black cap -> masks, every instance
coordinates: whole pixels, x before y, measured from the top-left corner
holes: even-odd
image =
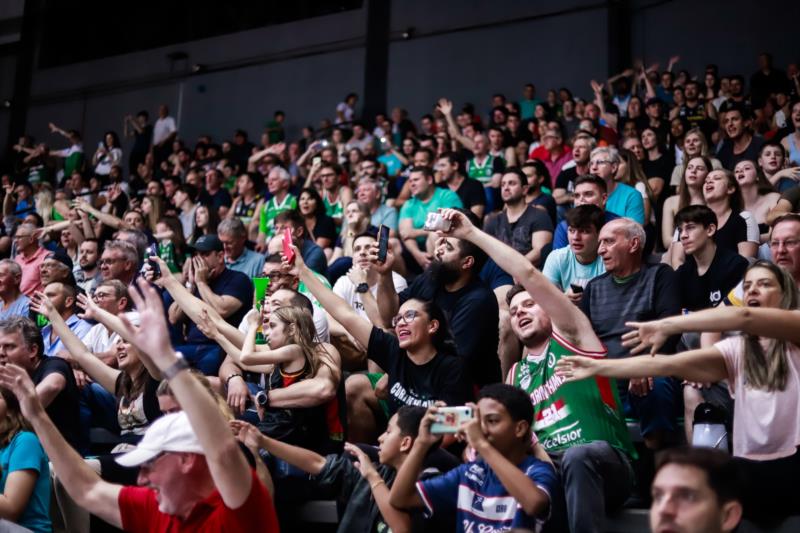
[[[61,263],[67,267],[71,273],[74,265],[72,260],[69,256],[63,249],[57,249],[46,256],[47,259],[52,259]]]
[[[201,236],[191,247],[200,252],[223,251],[223,245],[216,234],[209,234]]]

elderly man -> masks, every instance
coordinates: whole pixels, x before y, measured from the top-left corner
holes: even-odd
[[[22,275],[22,270],[19,264],[12,260],[3,258],[0,262],[0,321],[15,316],[28,316],[29,312],[30,299],[21,292],[20,286]]]
[[[225,256],[225,264],[229,269],[246,274],[250,279],[260,275],[264,264],[264,255],[255,252],[246,248],[247,230],[242,221],[238,218],[231,218],[221,221],[217,229],[218,236],[223,245],[223,249]]]
[[[259,215],[259,230],[257,240],[256,251],[263,252],[267,247],[267,240],[276,233],[273,227],[273,221],[279,213],[297,208],[297,198],[288,192],[291,184],[291,176],[287,170],[279,166],[271,168],[267,177],[267,183],[268,191],[272,196],[269,201],[264,204]]]
[[[599,338],[608,349],[608,356],[612,358],[630,357],[630,350],[622,346],[621,335],[628,331],[627,322],[654,320],[679,314],[681,309],[676,274],[667,264],[646,265],[642,258],[645,236],[644,230],[640,224],[628,218],[620,218],[605,224],[600,232],[598,253],[602,257],[606,272],[590,281],[584,290],[581,305]],[[663,446],[677,435],[676,418],[680,410],[680,384],[672,378],[649,378],[618,381],[620,395],[626,407],[626,413],[639,417],[643,437],[648,447],[655,449]],[[679,337],[673,337],[664,344],[663,353],[674,353]]]
[[[393,207],[382,203],[381,198],[381,188],[380,184],[377,180],[365,177],[360,180],[356,192],[356,196],[359,203],[368,207],[371,219],[370,221],[373,226],[378,227],[382,225],[388,226],[392,235],[396,233],[398,225],[398,217],[397,210]]]
[[[40,278],[43,286],[45,287],[49,284],[55,282],[60,282],[68,284],[75,285],[75,281],[72,273],[73,267],[73,263],[70,257],[62,250],[57,250],[48,254],[40,266]]]
[[[139,466],[138,480],[141,487],[126,487],[103,481],[65,442],[50,419],[24,370],[16,365],[8,365],[0,369],[0,385],[11,389],[18,399],[24,416],[33,426],[59,478],[78,505],[115,526],[128,531],[252,531],[253,523],[269,533],[279,530],[270,494],[249,466],[214,399],[192,373],[186,371],[189,366],[172,348],[165,325],[162,303],[155,291],[141,279],[139,286],[145,297],[135,296],[141,319],[140,329],[127,325],[122,334],[139,349],[141,357],[147,357],[169,382],[171,391],[184,412],[166,415],[153,423],[136,449],[117,459],[122,466]]]
[[[38,230],[33,224],[23,223],[17,229],[13,237],[16,248],[16,255],[13,259],[22,267],[21,290],[26,296],[30,297],[36,292],[42,289],[39,267],[49,252],[45,248],[41,247],[38,241]]]
[[[116,240],[106,243],[100,261],[100,270],[103,280],[118,279],[128,286],[132,283],[138,272],[140,258],[135,246],[127,241],[119,240]]]
[[[635,188],[615,180],[621,159],[619,153],[615,148],[607,147],[599,147],[592,151],[590,161],[590,171],[592,175],[600,177],[605,181],[608,198],[606,204],[606,209],[620,216],[630,218],[642,225],[645,217],[644,205],[641,194]]]

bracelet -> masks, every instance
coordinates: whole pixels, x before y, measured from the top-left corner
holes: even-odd
[[[243,379],[244,381],[244,378],[242,374],[240,373],[234,373],[230,375],[229,375],[226,380],[226,388],[230,387],[229,386],[229,383],[232,378],[239,377]]]
[[[373,491],[378,485],[383,484],[385,483],[383,479],[380,479],[371,485],[370,486],[370,490]]]
[[[180,352],[176,352],[177,358],[175,362],[169,367],[162,372],[164,379],[168,381],[172,379],[181,372],[190,368],[188,363]]]

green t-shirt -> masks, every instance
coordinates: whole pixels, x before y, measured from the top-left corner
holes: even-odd
[[[284,211],[297,208],[297,200],[292,194],[288,194],[279,205],[276,201],[274,197],[264,204],[261,211],[259,221],[259,234],[265,234],[269,238],[273,236],[273,220],[278,214]]]
[[[512,384],[528,393],[534,406],[534,432],[547,452],[559,451],[573,446],[599,441],[604,441],[635,459],[636,453],[631,443],[614,378],[598,377],[567,383],[555,373],[555,366],[562,357],[576,354],[596,358],[606,357],[606,352],[587,352],[570,345],[567,341],[553,331],[544,357],[527,356],[511,368]]]
[[[487,156],[482,165],[479,166],[476,162],[475,158],[469,159],[466,166],[467,174],[469,178],[477,179],[484,186],[490,182],[494,174],[494,161],[495,157],[491,155]]]
[[[442,188],[436,187],[432,196],[427,202],[423,202],[414,196],[402,205],[399,215],[400,220],[411,218],[414,230],[423,228],[428,213],[437,211],[440,208],[462,208],[463,204],[459,196],[454,192],[448,188]],[[416,240],[424,248],[425,238],[422,237]]]

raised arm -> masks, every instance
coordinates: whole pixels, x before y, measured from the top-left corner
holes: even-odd
[[[356,312],[350,305],[322,283],[310,269],[304,263],[298,249],[294,245],[295,263],[300,279],[328,313],[332,316],[359,342],[366,347],[369,343],[370,334],[373,326]]]
[[[474,150],[474,140],[462,134],[452,115],[452,109],[453,105],[451,101],[445,98],[441,98],[437,104],[437,108],[443,115],[448,125],[448,132],[453,140],[457,141],[465,148],[469,150]]]
[[[56,335],[60,338],[66,349],[72,357],[89,376],[92,380],[96,382],[107,391],[113,395],[115,391],[117,378],[121,374],[119,370],[111,368],[90,352],[83,343],[67,325],[64,320],[54,307],[51,301],[41,292],[37,292],[31,304],[31,309],[48,318]]]
[[[199,295],[209,306],[217,311],[222,317],[227,318],[240,309],[245,303],[232,295],[219,295],[214,292],[209,283],[208,274],[208,267],[204,260],[200,257],[192,258],[194,270],[194,275],[195,281]],[[191,317],[191,313],[184,307],[184,311]],[[194,318],[191,319],[196,322]]]
[[[800,346],[800,311],[775,308],[721,306],[684,315],[680,315],[649,322],[628,322],[626,325],[634,329],[622,336],[624,346],[631,347],[631,354],[644,352],[649,346],[651,353],[655,353],[670,336],[686,332],[714,332],[739,331],[755,335],[787,341]]]
[[[231,429],[238,434],[245,432],[251,433],[253,437],[258,439],[258,446],[271,454],[304,471],[312,475],[316,475],[320,473],[325,466],[326,458],[310,450],[282,442],[262,434],[257,428],[246,422],[238,420],[234,420],[230,422]]]
[[[557,364],[556,373],[568,381],[576,381],[596,375],[623,379],[646,378],[654,376],[673,376],[694,382],[717,382],[728,377],[724,359],[718,349],[712,346],[673,355],[639,356],[615,359],[598,359],[582,356],[563,357]]]
[[[226,506],[231,509],[238,509],[250,495],[252,487],[250,468],[215,400],[191,372],[180,371],[170,379],[170,386],[178,402],[182,407],[202,447],[214,484]],[[162,372],[173,367],[179,358],[171,346],[161,299],[155,290],[144,279],[138,279],[137,284],[141,294],[134,289],[130,292],[139,312],[140,328],[134,329],[129,323],[121,335],[137,346],[143,359],[151,358],[153,362]]]
[[[588,319],[576,306],[572,304],[566,295],[553,284],[521,254],[512,248],[475,227],[463,214],[455,210],[447,209],[442,211],[443,217],[451,221],[451,231],[446,235],[470,241],[486,252],[488,256],[493,258],[498,266],[520,283],[551,319],[554,329],[583,348],[590,351],[600,351],[604,349],[602,344],[595,334]]]
[[[394,259],[394,255],[391,250],[387,250],[387,255],[384,263],[379,263],[377,259],[379,246],[378,243],[374,243],[370,251],[370,260],[373,268],[379,275],[377,290],[376,301],[380,319],[379,323],[386,327],[391,324],[391,320],[396,314],[400,306],[399,298],[394,285],[392,273],[392,267]]]
[[[69,494],[79,506],[117,527],[121,527],[121,517],[118,504],[119,493],[122,487],[102,480],[99,476],[65,440],[46,413],[36,393],[33,383],[24,369],[12,364],[0,366],[0,385],[12,391],[19,401],[22,413],[32,426],[38,437],[55,471]]]
[[[131,229],[122,219],[109,213],[105,213],[97,209],[87,202],[82,200],[76,202],[75,207],[82,212],[92,215],[96,219],[103,224],[114,229]]]

